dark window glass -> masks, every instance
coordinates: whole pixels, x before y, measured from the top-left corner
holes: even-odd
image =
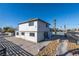
[[[25,35],[25,33],[23,32],[20,34]]]
[[[35,36],[35,33],[30,33],[30,36]]]
[[[29,22],[29,26],[34,26],[34,22]]]
[[[17,32],[17,35],[19,35],[19,32]]]

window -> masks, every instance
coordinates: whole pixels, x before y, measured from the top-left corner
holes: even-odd
[[[15,33],[18,35],[19,35],[19,32]]]
[[[22,31],[21,35],[25,35],[24,31],[23,33]]]
[[[31,34],[29,35],[34,37],[35,35],[35,33],[29,33]]]
[[[34,26],[34,22],[29,22],[29,26]]]

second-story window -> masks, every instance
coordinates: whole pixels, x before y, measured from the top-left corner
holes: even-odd
[[[34,26],[34,22],[29,22],[29,26]]]

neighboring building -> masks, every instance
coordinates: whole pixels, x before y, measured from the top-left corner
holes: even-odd
[[[15,36],[19,38],[20,38],[34,42],[36,42],[36,43],[43,40],[50,39],[51,39],[51,35],[52,35],[49,27],[49,23],[46,22],[42,20],[37,18],[32,18],[34,19],[31,19],[26,22],[20,23],[18,27],[18,29],[15,33]]]
[[[9,32],[5,32],[4,35],[7,36],[14,36],[14,33]]]

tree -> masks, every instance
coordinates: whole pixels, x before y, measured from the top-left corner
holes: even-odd
[[[16,30],[14,28],[10,27],[4,27],[3,30],[3,32],[10,32],[12,33]]]
[[[71,29],[67,29],[67,32],[71,32],[72,30]]]

